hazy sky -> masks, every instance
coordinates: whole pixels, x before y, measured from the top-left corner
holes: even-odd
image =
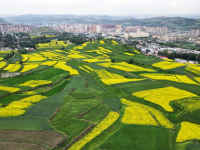
[[[83,15],[87,14],[110,15],[123,15],[146,14],[155,15],[172,14],[200,14],[200,0],[0,0],[0,15],[4,15],[11,14],[15,15],[26,14],[76,14]]]

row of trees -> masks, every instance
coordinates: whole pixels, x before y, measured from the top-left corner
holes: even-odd
[[[176,52],[172,53],[168,53],[167,51],[162,51],[164,52],[158,52],[158,55],[168,57],[170,59],[180,58],[181,59],[193,61],[198,61],[200,64],[200,54],[196,55],[198,54],[190,53],[174,53]]]
[[[175,48],[176,47],[184,49],[199,50],[200,52],[200,46],[198,43],[196,46],[192,47],[188,47],[187,44],[191,44],[191,43],[179,41],[180,42],[176,41],[178,42],[174,41],[176,42],[169,42],[165,43],[157,42],[156,43],[161,45],[162,46],[170,47]]]
[[[80,34],[76,36],[76,35],[71,34],[73,33],[68,33],[64,32],[60,34],[59,33],[58,40],[60,41],[64,41],[68,40],[73,43],[78,44],[83,44],[85,42],[89,41],[89,37],[88,39],[84,34]]]

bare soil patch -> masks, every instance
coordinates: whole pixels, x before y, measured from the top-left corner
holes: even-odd
[[[63,138],[64,137],[60,134],[54,131],[36,131],[18,130],[0,130],[0,142],[16,142],[25,143],[38,144],[45,145],[50,148],[54,148],[55,147],[62,142]]]

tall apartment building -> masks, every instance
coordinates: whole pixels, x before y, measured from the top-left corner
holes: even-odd
[[[166,34],[168,32],[168,28],[166,27],[145,27],[144,25],[143,29],[144,31],[149,33],[156,34]]]
[[[32,29],[36,27],[32,25],[25,25],[19,24],[19,25],[5,24],[1,24],[2,33],[3,32],[31,32]]]
[[[101,33],[102,29],[101,25],[92,25],[91,29],[93,33]],[[89,28],[88,27],[88,29],[89,29]]]
[[[102,28],[106,29],[115,28],[116,28],[116,25],[103,25]]]
[[[70,26],[69,25],[65,25],[65,27],[64,31],[68,33],[70,32]]]
[[[101,33],[101,25],[96,25],[96,33]]]
[[[199,36],[200,34],[199,29],[193,28],[195,29],[191,29],[190,32],[190,36],[195,37]]]
[[[138,27],[136,32],[130,32],[129,35],[131,37],[136,37],[134,38],[141,37],[149,37],[149,33],[142,31],[141,31],[140,27],[139,29]]]
[[[49,23],[48,22],[47,27],[53,28],[53,23]]]
[[[1,24],[1,28],[2,32],[4,32],[11,31],[12,27],[12,24]]]
[[[93,33],[96,33],[96,25],[92,25],[91,29]]]

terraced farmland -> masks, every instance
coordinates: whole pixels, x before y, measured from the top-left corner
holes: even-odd
[[[87,150],[162,150],[197,150],[200,146],[200,105],[200,82],[199,65],[184,64],[180,64],[167,59],[162,60],[152,56],[147,57],[134,49],[130,50],[121,47],[124,46],[113,40],[106,40],[87,42],[81,45],[67,44],[63,41],[57,41],[53,40],[49,43],[38,44],[37,50],[23,54],[19,54],[8,61],[0,60],[0,75],[1,73],[0,85],[0,148],[20,150],[26,148],[30,149]],[[134,60],[134,64],[129,64],[131,58]],[[0,55],[2,56],[7,53],[3,51]],[[19,63],[20,59],[24,63]]]

